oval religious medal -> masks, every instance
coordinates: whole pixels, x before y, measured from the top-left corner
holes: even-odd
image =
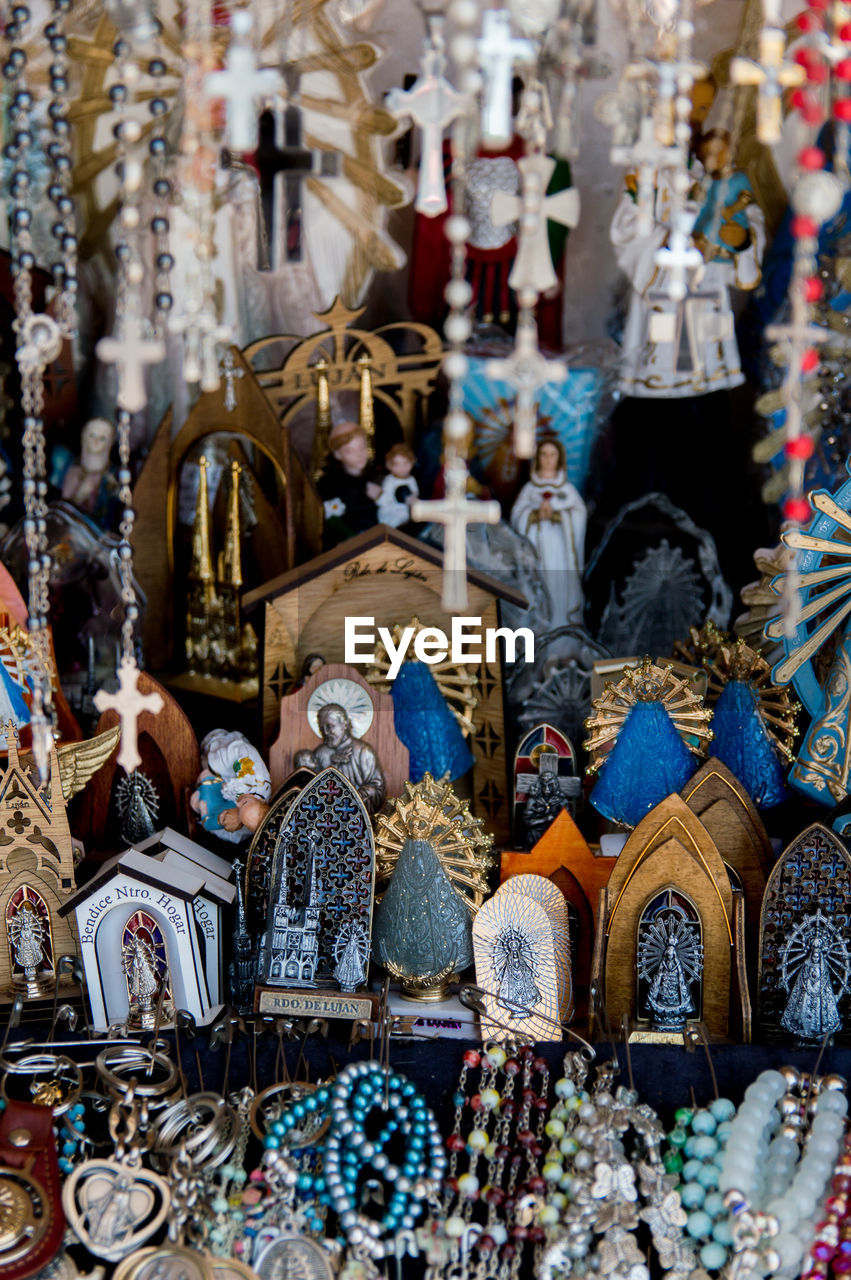
[[[48,1229],[47,1200],[41,1184],[24,1172],[0,1166],[0,1268],[8,1267],[24,1258],[26,1254],[36,1247]]]
[[[143,1249],[126,1258],[113,1272],[113,1280],[214,1280],[214,1273],[211,1268],[209,1256],[204,1252],[173,1244],[165,1244],[160,1246]]]
[[[329,1258],[324,1249],[307,1236],[282,1234],[265,1243],[252,1263],[253,1268],[260,1280],[288,1280],[296,1276],[301,1280],[333,1280],[333,1274]]]

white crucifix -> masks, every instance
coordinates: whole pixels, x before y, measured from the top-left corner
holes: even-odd
[[[224,409],[231,413],[236,409],[238,402],[236,382],[245,376],[244,370],[236,364],[232,350],[229,346],[225,351],[219,370],[221,375],[225,382]]]
[[[638,217],[638,235],[647,235],[652,230],[656,177],[657,173],[664,169],[685,168],[686,160],[682,147],[663,145],[657,140],[654,119],[648,115],[641,119],[638,141],[629,147],[613,147],[610,152],[610,158],[613,164],[635,167],[637,171],[637,186],[636,205]]]
[[[479,61],[484,80],[484,93],[481,130],[484,143],[491,148],[510,143],[514,133],[512,117],[512,81],[515,62],[528,63],[534,61],[535,51],[531,41],[512,36],[510,15],[507,11],[488,9],[484,11],[482,35],[478,42]]]
[[[183,377],[187,383],[199,383],[202,392],[216,392],[220,384],[216,345],[230,341],[232,332],[229,326],[218,323],[214,314],[203,307],[189,305],[183,316],[169,319],[169,331],[184,335],[184,353],[182,369]]]
[[[477,523],[497,524],[502,516],[498,501],[485,502],[468,498],[466,490],[468,474],[466,464],[461,460],[455,460],[445,467],[446,495],[444,499],[433,501],[415,501],[412,506],[411,517],[413,521],[432,521],[444,525],[444,548],[442,608],[448,612],[462,612],[468,608],[467,585],[466,537],[468,525]]]
[[[147,403],[144,375],[144,367],[158,363],[165,358],[165,343],[161,340],[144,336],[143,319],[133,311],[124,314],[120,322],[120,336],[101,337],[96,346],[96,353],[101,362],[116,364],[118,372],[117,406],[131,414],[141,411]]]
[[[537,344],[537,329],[534,323],[518,325],[513,352],[507,359],[487,361],[484,372],[487,378],[508,382],[516,391],[514,410],[514,448],[517,458],[531,458],[534,453],[536,441],[538,393],[547,383],[563,381],[567,374],[567,365],[562,361],[549,361],[541,354]]]
[[[757,139],[766,146],[780,141],[783,121],[782,94],[785,89],[802,84],[807,76],[803,66],[785,61],[786,39],[780,9],[780,0],[763,0],[764,24],[760,32],[758,56],[756,60],[735,56],[730,63],[730,80],[734,85],[758,86],[757,111]]]
[[[205,92],[211,99],[225,99],[227,106],[227,144],[233,152],[242,153],[253,150],[257,143],[257,100],[278,95],[284,86],[283,78],[278,70],[271,68],[258,68],[252,37],[252,20],[248,10],[242,9],[234,12],[231,19],[232,36],[227,54],[225,69],[207,73],[204,80]]]
[[[578,190],[574,187],[546,196],[546,191],[555,168],[555,160],[542,154],[530,154],[517,161],[523,184],[520,196],[497,190],[491,200],[491,219],[496,227],[520,220],[517,255],[507,283],[517,292],[528,290],[543,293],[557,286],[559,282],[554,270],[549,246],[547,223],[553,221],[572,228],[579,222],[580,202]]]
[[[409,116],[422,133],[417,196],[415,204],[416,211],[428,217],[435,217],[446,211],[448,206],[445,186],[442,139],[443,132],[450,123],[464,112],[468,99],[454,88],[450,82],[442,76],[443,58],[438,48],[429,43],[425,50],[422,62],[422,73],[408,92],[395,88],[388,93],[385,102],[389,111],[398,118]]]
[[[666,285],[667,295],[672,301],[679,302],[686,298],[688,290],[688,272],[693,271],[703,265],[704,261],[702,254],[692,241],[691,234],[696,218],[696,210],[692,207],[678,210],[673,215],[667,245],[657,250],[654,256],[656,266],[668,273]]]
[[[96,709],[101,713],[111,709],[117,712],[121,725],[120,749],[117,760],[129,776],[141,763],[138,747],[138,717],[142,712],[159,713],[163,707],[163,699],[157,691],[144,696],[137,689],[139,671],[133,658],[125,655],[121,660],[118,671],[119,693],[112,694],[100,689],[93,699]]]

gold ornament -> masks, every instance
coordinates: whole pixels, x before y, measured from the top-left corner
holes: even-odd
[[[796,718],[802,707],[793,698],[789,687],[777,687],[771,681],[771,667],[764,657],[748,645],[742,637],[734,642],[721,645],[714,662],[709,669],[706,701],[713,709],[729,680],[748,682],[757,697],[759,714],[770,737],[786,760],[791,761],[794,755],[793,745],[798,733]]]
[[[594,714],[584,721],[589,734],[583,746],[592,758],[587,771],[592,774],[598,771],[615,743],[631,709],[639,701],[658,701],[665,708],[688,750],[701,757],[714,733],[707,727],[713,713],[704,707],[702,699],[691,690],[689,677],[676,677],[670,664],[661,665],[646,656],[637,667],[628,669],[617,683],[607,682],[603,694],[592,702]]]
[[[388,882],[404,844],[408,839],[425,840],[430,843],[448,878],[473,915],[489,893],[487,874],[494,862],[489,854],[494,838],[482,831],[481,821],[470,814],[467,801],[457,798],[449,782],[436,780],[427,772],[419,783],[405,782],[406,795],[393,801],[393,813],[379,816],[376,843],[376,877],[379,882]]]

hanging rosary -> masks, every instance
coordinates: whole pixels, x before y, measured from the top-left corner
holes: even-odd
[[[53,315],[33,311],[33,211],[29,203],[31,178],[26,165],[34,143],[33,98],[26,81],[27,57],[22,40],[31,15],[26,4],[15,4],[5,34],[10,47],[3,71],[11,96],[9,112],[10,138],[5,154],[13,166],[11,181],[11,241],[14,288],[16,351],[24,416],[23,449],[24,532],[28,558],[28,625],[33,666],[31,706],[32,749],[41,784],[46,784],[56,721],[52,684],[52,663],[48,617],[51,562],[46,531],[47,485],[43,412],[45,371],[61,352],[63,341],[72,341],[76,334],[77,244],[73,202],[70,195],[71,172],[67,47],[63,24],[71,0],[54,0],[52,17],[44,32],[51,49],[49,117],[53,136],[46,149],[51,171],[47,194],[57,213],[52,231],[59,253],[51,268],[54,284]]]

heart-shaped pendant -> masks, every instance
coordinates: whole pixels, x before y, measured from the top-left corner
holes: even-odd
[[[67,1221],[82,1244],[96,1257],[109,1261],[118,1261],[137,1249],[153,1236],[166,1219],[170,1201],[168,1183],[152,1171],[106,1159],[95,1159],[78,1166],[65,1182],[62,1195],[63,1207]]]

